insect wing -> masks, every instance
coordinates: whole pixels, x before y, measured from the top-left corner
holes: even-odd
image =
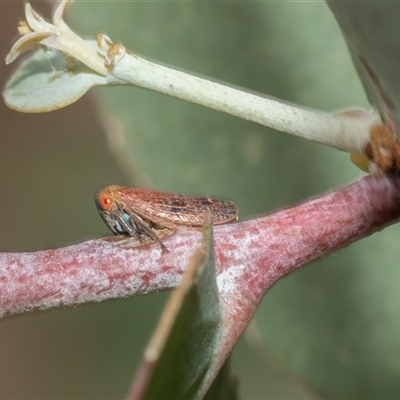
[[[204,222],[204,215],[207,211],[211,212],[213,223],[216,225],[228,222],[237,218],[238,212],[237,206],[231,201],[204,197],[200,197],[181,195],[166,192],[162,192],[126,187],[120,187],[117,191],[117,197],[125,207],[144,218],[152,221],[161,225],[168,223],[175,225],[196,226],[202,226]]]

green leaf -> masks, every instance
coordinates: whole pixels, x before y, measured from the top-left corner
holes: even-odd
[[[238,400],[237,378],[230,375],[230,362],[229,358],[219,372],[217,376],[209,390],[203,400]]]
[[[209,224],[205,231],[202,246],[193,255],[180,287],[173,292],[150,342],[146,350],[145,355],[135,381],[132,392],[134,398],[140,394],[140,398],[149,399],[191,399],[195,397],[204,385],[207,373],[214,360],[218,347],[221,329],[221,315],[219,297],[216,282],[211,228]]]
[[[380,108],[384,115],[391,119],[395,118],[400,124],[400,84],[398,67],[400,60],[400,43],[399,39],[400,31],[399,20],[400,6],[399,2],[362,2],[362,6],[357,2],[329,1],[328,3],[341,27],[350,51],[371,103]]]
[[[100,76],[78,61],[67,58],[65,58],[61,52],[53,50],[38,50],[22,63],[17,69],[7,83],[3,94],[4,100],[9,107],[18,111],[32,113],[53,111],[66,106],[74,102],[82,96],[93,86],[106,84],[107,80],[104,76]]]

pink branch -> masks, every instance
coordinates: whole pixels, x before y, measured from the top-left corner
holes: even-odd
[[[224,328],[216,363],[208,373],[207,380],[210,384],[228,356],[237,340],[252,318],[256,309],[266,292],[277,280],[311,261],[382,229],[400,217],[400,176],[367,176],[344,188],[334,191],[295,207],[277,212],[269,216],[235,225],[223,226],[224,234],[216,236],[216,254],[218,258],[218,286],[223,306]]]
[[[369,176],[343,189],[337,190],[293,208],[260,218],[234,224],[214,227],[218,282],[226,319],[231,320],[228,342],[238,336],[247,324],[265,292],[276,280],[310,261],[372,233],[400,216],[400,177]],[[158,244],[129,249],[125,249],[99,239],[63,248],[32,253],[0,253],[0,317],[28,311],[124,297],[174,288],[180,283],[183,271],[194,248],[201,244],[201,232],[185,230],[162,240],[171,252],[163,255]]]

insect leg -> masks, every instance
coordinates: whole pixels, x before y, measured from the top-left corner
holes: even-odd
[[[138,232],[128,224],[126,220],[124,219],[122,215],[118,214],[116,214],[115,217],[121,228],[122,228],[131,236],[138,236]]]
[[[139,228],[148,236],[160,244],[163,253],[169,252],[169,251],[158,236],[157,235],[155,231],[146,225],[142,219],[135,214],[131,212],[128,212],[132,220],[137,226]]]

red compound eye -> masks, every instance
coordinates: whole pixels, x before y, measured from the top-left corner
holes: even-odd
[[[113,200],[112,196],[111,196],[107,194],[103,194],[99,196],[99,203],[102,209],[106,211],[109,211],[113,204],[114,200]]]

